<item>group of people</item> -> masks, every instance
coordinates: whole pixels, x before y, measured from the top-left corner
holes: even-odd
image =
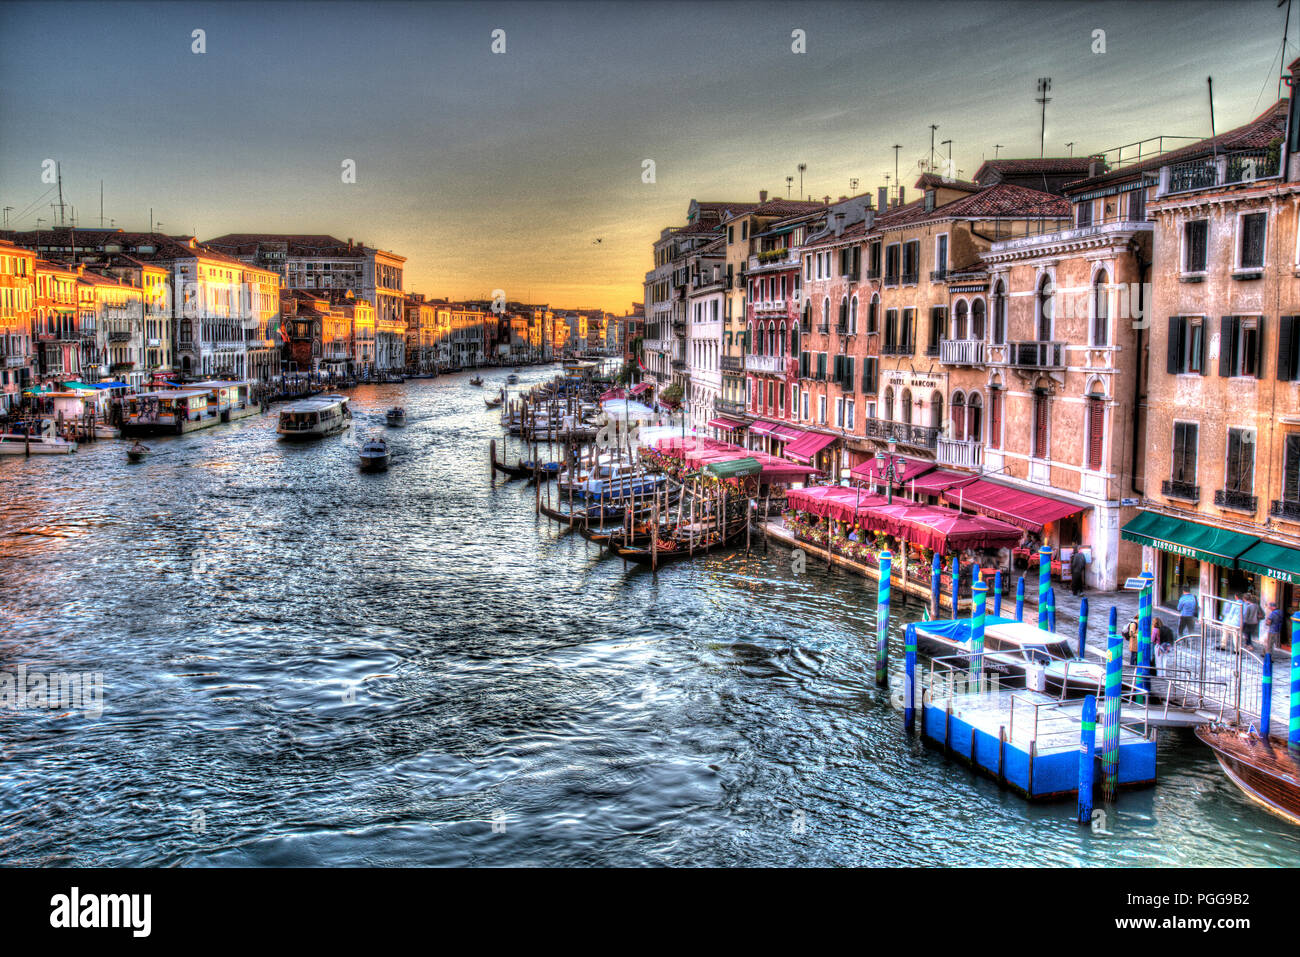
[[[1262,622],[1266,633],[1262,649],[1269,652],[1278,646],[1281,637],[1284,615],[1274,600],[1262,604],[1253,590],[1249,589],[1243,593],[1234,593],[1231,600],[1225,603],[1222,624],[1228,629],[1240,629],[1243,645],[1247,649],[1254,650]],[[1179,616],[1179,637],[1196,632],[1198,615],[1197,601],[1189,586],[1183,586],[1177,609]],[[1221,651],[1225,645],[1220,644]]]

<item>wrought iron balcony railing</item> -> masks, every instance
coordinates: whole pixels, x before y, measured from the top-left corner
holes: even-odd
[[[1186,482],[1173,480],[1163,480],[1161,487],[1163,496],[1185,500],[1194,503],[1199,501],[1200,495],[1200,489],[1198,485]]]
[[[868,418],[865,424],[867,437],[887,440],[892,437],[898,444],[921,449],[934,450],[938,441],[939,429],[914,425],[875,418]]]
[[[745,358],[741,356],[721,356],[719,359],[719,368],[721,372],[740,373],[745,372]]]
[[[890,356],[911,355],[915,352],[913,343],[891,343],[887,342],[881,347],[880,351],[882,355]]]
[[[1253,513],[1257,511],[1257,499],[1255,495],[1236,490],[1226,489],[1217,489],[1214,496],[1214,504],[1219,507],[1245,511]]]
[[[1269,512],[1271,518],[1280,518],[1289,521],[1300,523],[1300,501],[1272,500]]]

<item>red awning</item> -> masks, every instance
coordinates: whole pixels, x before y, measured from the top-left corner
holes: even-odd
[[[1082,511],[1086,507],[998,484],[982,479],[972,483],[948,489],[942,493],[944,499],[963,508],[969,508],[981,514],[1006,521],[1031,532],[1040,533],[1045,524]]]
[[[944,490],[962,482],[970,482],[973,477],[970,473],[961,473],[940,469],[936,469],[925,473],[915,478],[908,478],[905,482],[900,483],[902,488],[908,491],[914,490],[918,494],[937,495]]]
[[[876,527],[866,522],[870,516],[869,507],[886,503],[884,497],[860,489],[854,489],[836,485],[828,485],[789,490],[786,494],[787,504],[791,508],[840,521],[862,523],[869,528]]]
[[[773,432],[774,429],[778,427],[779,424],[763,420],[757,420],[748,427],[751,434],[767,434]]]
[[[652,384],[644,382],[642,382],[633,387],[628,394],[632,396],[637,396],[649,391],[653,388]]]
[[[728,419],[724,417],[719,417],[711,420],[707,423],[709,427],[724,430],[736,430],[746,428],[744,423]]]
[[[901,460],[903,464],[901,474],[896,464],[894,487],[899,488],[912,480],[932,471],[937,467],[935,462],[902,456],[895,456],[895,460]],[[884,483],[884,478],[877,468],[876,459],[872,457],[850,470],[851,478],[876,483]]]
[[[792,441],[800,438],[807,434],[805,431],[794,427],[782,424],[777,424],[771,429],[772,434],[778,438],[785,441]]]
[[[799,438],[791,441],[783,450],[783,454],[797,461],[810,464],[816,455],[825,448],[837,440],[837,436],[814,432],[808,432]]]

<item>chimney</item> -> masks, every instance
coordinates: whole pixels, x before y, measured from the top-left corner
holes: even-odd
[[[878,187],[878,200],[877,204],[879,209],[883,211],[888,208],[888,192],[887,187]]]
[[[824,204],[828,206],[830,205],[830,197],[831,196],[827,195],[824,198]]]
[[[765,203],[767,200],[768,192],[765,190],[759,190],[760,203]]]
[[[905,198],[905,189],[900,185],[898,189],[898,205],[904,205],[906,201]]]
[[[846,215],[844,211],[837,211],[833,214],[834,222],[834,234],[837,238],[843,234],[844,222]]]
[[[1096,176],[1098,172],[1098,162],[1096,157],[1091,157],[1090,160],[1088,170],[1088,178],[1092,178]]]

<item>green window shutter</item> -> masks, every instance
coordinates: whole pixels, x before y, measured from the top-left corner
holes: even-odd
[[[1237,320],[1236,316],[1222,316],[1220,324],[1219,376],[1224,377],[1231,377],[1236,366]]]
[[[1279,336],[1277,370],[1277,378],[1281,381],[1293,381],[1295,364],[1292,354],[1295,344],[1293,339],[1295,316],[1281,316],[1279,320]]]

